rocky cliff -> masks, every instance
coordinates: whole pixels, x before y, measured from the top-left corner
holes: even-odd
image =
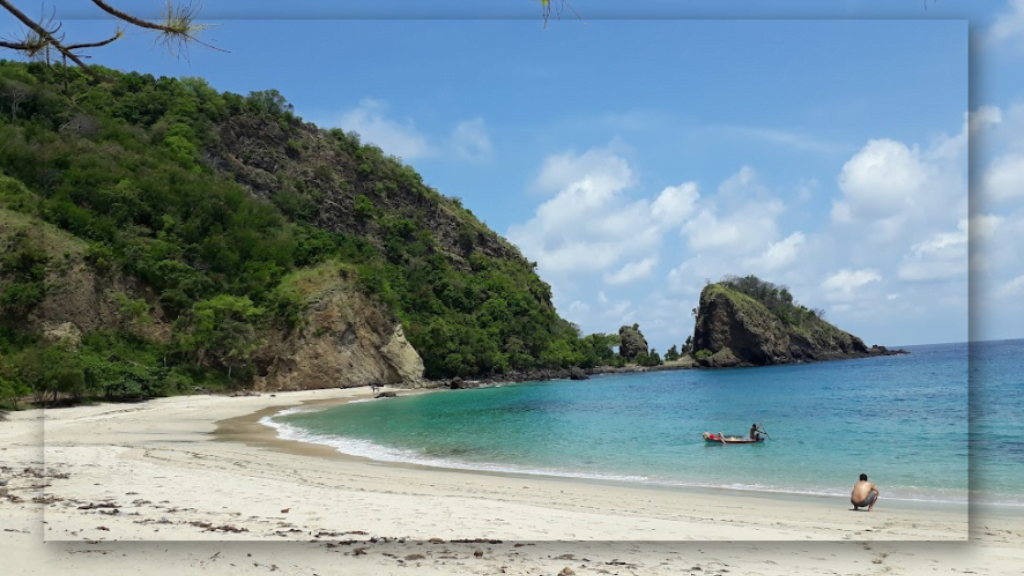
[[[799,306],[790,305],[786,308],[773,310],[753,297],[723,284],[708,284],[701,293],[694,335],[694,357],[701,367],[719,367],[756,366],[854,358],[903,353],[899,350],[892,351],[880,346],[867,347],[861,339],[830,324],[811,311]]]
[[[641,353],[648,353],[648,344],[637,324],[631,326],[625,326],[620,327],[619,332],[620,343],[619,348],[619,353],[624,359],[631,360]]]
[[[257,389],[268,391],[364,386],[373,383],[418,386],[423,382],[423,360],[405,338],[400,321],[385,307],[353,289],[354,276],[341,264],[329,263],[296,271],[282,280],[282,289],[297,296],[303,305],[296,327],[262,325],[258,331],[260,345],[254,354],[258,372],[253,382]],[[122,330],[149,342],[169,344],[172,338],[172,323],[161,308],[156,295],[141,282],[114,269],[106,270],[89,256],[86,242],[30,215],[0,208],[0,249],[8,256],[24,244],[38,250],[39,286],[45,286],[43,298],[23,315],[13,313],[11,306],[0,306],[0,327],[17,324],[30,333],[38,334],[46,341],[60,341],[75,350],[84,335],[98,331]],[[12,282],[10,275],[0,275],[0,292]]]
[[[355,387],[375,383],[419,387],[423,382],[424,365],[420,357],[406,339],[400,322],[387,310],[353,288],[354,276],[346,266],[331,262],[295,273],[283,281],[284,288],[297,294],[305,304],[305,311],[297,327],[288,331],[277,330],[269,333],[266,346],[256,355],[260,373],[255,380],[255,388],[263,390],[295,390],[334,387]]]

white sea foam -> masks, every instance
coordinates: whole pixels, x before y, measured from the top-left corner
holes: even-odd
[[[707,489],[720,489],[759,493],[769,493],[842,498],[849,498],[848,490],[819,487],[801,489],[757,483],[719,483],[695,482],[638,475],[586,472],[541,468],[484,462],[470,462],[447,458],[427,456],[415,450],[390,447],[366,440],[312,433],[295,426],[274,420],[277,417],[316,411],[310,408],[291,408],[261,419],[259,423],[274,428],[281,439],[331,446],[340,453],[378,461],[418,465],[449,469],[498,473],[505,473],[588,480],[633,483],[665,487],[685,487]],[[950,491],[923,491],[910,486],[902,490],[890,488],[886,498],[896,501],[911,501],[962,504],[967,502],[966,495]],[[1024,506],[1024,503],[993,501],[988,503],[997,505]]]

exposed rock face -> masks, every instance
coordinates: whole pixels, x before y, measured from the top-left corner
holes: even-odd
[[[355,198],[360,195],[388,214],[419,213],[426,219],[422,224],[431,231],[449,262],[455,267],[467,269],[468,251],[498,258],[526,262],[518,248],[481,224],[467,229],[449,201],[436,202],[410,189],[388,190],[377,189],[377,175],[341,180],[340,175],[356,176],[361,160],[339,149],[328,133],[311,124],[296,125],[287,134],[273,119],[242,115],[226,118],[218,127],[219,141],[209,151],[211,165],[230,174],[256,197],[268,200],[281,188],[281,176],[302,181],[323,197],[316,200],[318,212],[313,223],[320,228],[360,236],[381,248],[384,244],[384,235],[377,221],[359,219]]]
[[[14,322],[29,332],[41,334],[46,342],[62,342],[74,348],[79,345],[84,334],[100,329],[119,328],[151,341],[166,342],[170,339],[170,326],[161,319],[158,309],[152,308],[147,322],[137,322],[124,313],[117,299],[117,295],[153,303],[157,298],[139,282],[113,269],[101,275],[85,261],[86,243],[48,223],[24,214],[16,213],[0,207],[0,249],[8,250],[10,238],[17,234],[24,234],[34,245],[43,249],[53,262],[47,267],[45,297],[23,318],[15,318],[0,307],[0,323]],[[0,288],[8,281],[4,275],[0,275]]]
[[[571,367],[569,373],[569,378],[572,380],[586,380],[590,377],[581,368],[575,367]]]
[[[417,386],[422,384],[424,367],[421,358],[405,338],[401,324],[384,312],[382,308],[359,293],[339,285],[320,295],[307,308],[304,326],[288,334],[278,332],[270,333],[267,346],[261,353],[257,363],[261,368],[255,383],[256,388],[262,390],[293,390],[365,386],[371,383]]]
[[[71,349],[77,349],[81,344],[82,334],[78,327],[73,323],[67,321],[62,323],[48,323],[44,325],[43,334],[44,341],[51,343],[59,343]]]
[[[405,338],[400,322],[379,305],[352,289],[350,278],[327,273],[311,293],[302,328],[287,332],[277,327],[261,335],[267,343],[255,358],[260,373],[255,382],[255,389],[269,391],[364,386],[373,382],[417,386],[422,385],[424,368],[421,358]],[[102,329],[120,328],[150,341],[169,342],[172,327],[164,318],[155,295],[136,280],[113,270],[101,274],[84,260],[85,243],[47,223],[0,208],[0,249],[8,245],[6,239],[15,232],[26,231],[36,245],[43,247],[59,266],[52,266],[47,275],[48,292],[43,300],[23,319],[11,318],[0,308],[0,322],[18,321],[50,342],[62,342],[73,348],[78,346],[84,334]],[[146,320],[141,322],[122,311],[118,294],[134,300],[144,300],[150,304]],[[0,275],[0,289],[6,280]]]
[[[632,327],[628,326],[622,326],[619,331],[620,341],[619,352],[622,357],[628,360],[635,358],[641,352],[648,353],[648,343],[640,331],[638,325],[634,324]]]
[[[755,366],[853,358],[904,353],[899,350],[891,351],[881,346],[867,347],[862,340],[818,318],[806,320],[798,325],[785,323],[765,306],[746,295],[717,284],[712,284],[705,287],[701,294],[694,336],[694,354],[699,365],[706,367]]]

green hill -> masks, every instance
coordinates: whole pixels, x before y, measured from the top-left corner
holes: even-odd
[[[103,69],[114,81],[100,84],[76,69],[0,61],[0,234],[5,256],[0,264],[0,376],[7,383],[58,380],[85,393],[165,393],[196,386],[251,385],[288,367],[282,352],[334,332],[344,336],[347,324],[372,315],[377,325],[396,324],[421,357],[426,378],[473,377],[544,368],[593,365],[604,351],[593,351],[574,326],[556,315],[549,287],[516,248],[481,223],[462,203],[429,187],[411,167],[339,129],[323,130],[296,117],[283,97],[273,90],[241,95],[218,92],[198,78],[175,79]],[[353,302],[323,305],[324,283]],[[69,322],[77,332],[69,341],[48,334]],[[327,312],[355,308],[355,317]],[[123,366],[130,366],[139,374],[125,376]]]

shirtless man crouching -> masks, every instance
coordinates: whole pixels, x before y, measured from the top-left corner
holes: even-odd
[[[873,507],[877,500],[880,493],[873,483],[869,482],[867,475],[862,473],[859,480],[853,488],[851,495],[851,502],[853,506],[853,510],[857,510],[862,507],[866,507],[869,512],[873,511]]]

